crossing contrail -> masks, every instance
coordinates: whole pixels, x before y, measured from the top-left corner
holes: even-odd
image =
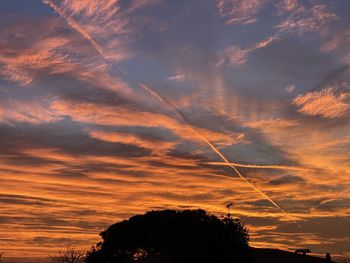
[[[301,227],[294,219],[291,215],[282,209],[275,201],[249,181],[248,179],[243,176],[233,163],[231,163],[219,149],[202,134],[199,130],[195,129],[187,119],[185,115],[172,103],[161,95],[148,85],[141,83],[140,86],[146,91],[158,100],[174,111],[176,115],[196,133],[220,158],[224,161],[226,165],[231,167],[238,176],[248,185],[256,192],[265,199],[267,200],[274,206],[287,218],[292,222],[296,224],[300,229]]]
[[[312,171],[312,169],[305,168],[301,167],[290,166],[278,165],[261,165],[251,164],[233,163],[231,162],[230,164],[235,166],[236,167],[248,168],[257,169],[276,169],[285,170],[304,171]],[[214,165],[223,166],[227,166],[229,165],[225,162],[208,162],[205,164]]]
[[[82,36],[91,43],[99,54],[106,60],[108,60],[104,55],[104,54],[101,47],[99,45],[89,34],[89,33],[84,30],[81,26],[72,19],[64,14],[58,6],[51,0],[43,0],[43,3],[48,5],[53,9],[64,19],[65,19],[68,24]]]

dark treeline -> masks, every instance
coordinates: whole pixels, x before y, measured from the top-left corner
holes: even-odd
[[[50,259],[52,263],[125,263],[131,262],[168,263],[223,262],[234,262],[247,263],[252,261],[248,245],[249,237],[247,230],[238,219],[234,219],[227,217],[221,219],[213,215],[209,215],[203,210],[186,210],[182,211],[168,210],[152,211],[142,215],[133,216],[129,219],[113,224],[100,234],[102,241],[97,244],[84,254],[81,252],[73,249],[69,249]]]

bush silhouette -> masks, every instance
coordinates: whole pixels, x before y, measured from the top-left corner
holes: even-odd
[[[83,263],[85,258],[85,253],[81,251],[77,250],[73,248],[67,247],[65,251],[58,251],[58,254],[54,256],[50,256],[50,263]]]
[[[168,210],[147,212],[143,215],[134,216],[127,220],[112,225],[106,230],[100,234],[103,240],[90,250],[87,254],[86,263],[93,263],[156,262],[168,263],[207,262],[249,262],[248,239],[249,239],[247,231],[238,219],[234,220],[230,218],[220,219],[213,215],[209,215],[203,210],[188,210],[180,211]]]

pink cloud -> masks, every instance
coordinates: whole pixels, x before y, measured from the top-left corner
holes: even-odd
[[[220,58],[218,62],[217,61],[217,66],[222,66],[220,65],[226,64],[230,66],[240,66],[246,63],[247,61],[247,57],[250,51],[249,49],[243,49],[238,46],[234,45],[225,49],[220,52]]]
[[[280,13],[289,12],[293,11],[299,7],[299,1],[297,0],[281,0],[283,1],[278,1],[277,9],[278,8],[280,12]]]
[[[250,53],[260,49],[268,47],[271,43],[275,42],[279,38],[276,36],[272,36],[274,37],[269,37],[260,41],[256,43],[252,46],[247,48],[242,48],[236,45],[229,46],[229,47],[219,52],[219,59],[216,65],[220,66],[224,64],[231,66],[235,66],[238,67],[244,65],[247,61]]]
[[[256,15],[261,8],[267,1],[265,0],[217,0],[217,6],[220,15],[226,18],[226,23],[230,25],[237,24],[248,24],[256,22]]]
[[[317,4],[309,8],[304,6],[299,6],[298,8],[291,12],[291,14],[277,26],[279,33],[287,32],[299,34],[299,35],[310,32],[320,32],[326,29],[329,24],[334,20],[337,19],[337,15],[334,13],[328,10],[326,6],[321,4]]]

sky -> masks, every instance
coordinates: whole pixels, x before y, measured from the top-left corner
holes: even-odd
[[[348,14],[350,2],[345,0],[131,0],[2,0],[0,5],[0,249],[6,257],[44,257],[68,246],[86,250],[99,241],[99,232],[113,223],[150,210],[163,209],[203,209],[220,217],[227,213],[226,205],[232,202],[231,214],[242,220],[249,229],[251,246],[291,250],[306,246],[316,253],[350,254],[350,18]]]

